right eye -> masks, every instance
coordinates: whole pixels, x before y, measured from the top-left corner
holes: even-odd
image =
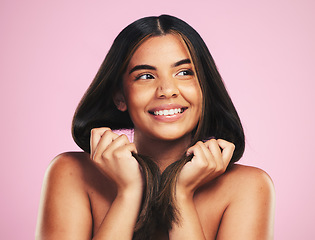
[[[142,74],[138,76],[137,75],[136,80],[144,79],[142,80],[153,79],[154,79],[153,75],[149,74]]]

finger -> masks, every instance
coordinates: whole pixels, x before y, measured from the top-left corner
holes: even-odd
[[[201,144],[204,144],[200,141],[199,140],[196,144],[187,149],[186,154],[186,156],[192,155],[196,155],[197,152],[197,155],[200,149],[201,151],[200,147],[201,149]]]
[[[117,137],[110,143],[109,144],[106,149],[109,153],[113,152],[114,151],[120,147],[122,146],[129,145],[130,143],[129,139],[128,138],[125,134],[123,134]],[[135,148],[131,150],[134,152],[137,153],[137,150]]]
[[[204,154],[205,158],[205,160],[206,160],[209,165],[210,163],[212,168],[213,166],[214,156],[206,144],[202,142],[198,142],[199,145],[200,143],[200,147]]]
[[[133,157],[134,158],[131,153],[137,153],[137,150],[135,144],[129,142],[129,143],[122,145],[118,147],[113,150],[113,156],[117,157],[118,158],[125,156]],[[135,160],[137,163],[136,159]],[[119,140],[118,138],[117,140]]]
[[[210,152],[204,144],[200,141],[195,144],[195,145],[191,147],[187,150],[187,154],[189,155],[193,154],[194,156],[192,159],[192,161],[196,163],[200,166],[208,166],[211,162],[213,157]]]
[[[130,143],[125,145],[125,149],[129,151],[130,152],[137,153],[137,151],[136,147],[134,143]]]
[[[90,142],[90,153],[91,159],[93,155],[94,157],[94,153],[97,145],[105,131],[111,130],[112,129],[105,127],[101,127],[103,128],[95,128],[91,129]]]
[[[186,154],[186,156],[192,155],[196,155],[194,154],[198,151],[197,147],[198,149],[197,144],[196,142],[196,144],[187,149]]]
[[[199,145],[200,148],[203,152],[205,156],[208,160],[210,160],[214,158],[214,156],[210,150],[209,150],[208,145],[209,143],[207,144],[200,141],[198,142],[192,147],[188,149],[186,154],[187,156],[193,154],[194,154],[196,145]]]
[[[226,166],[228,165],[233,155],[235,149],[235,145],[232,143],[222,139],[218,139],[217,141],[219,146],[222,148],[222,158],[225,165]]]
[[[119,135],[115,133],[110,130],[107,130],[102,134],[100,139],[99,140],[96,144],[94,143],[96,146],[92,154],[91,155],[91,159],[94,160],[94,159],[99,157],[106,149],[115,139],[119,137]]]
[[[137,160],[132,156],[131,152],[136,152],[136,148],[134,143],[128,143],[130,144],[120,145],[120,146],[109,151],[113,152],[106,151],[105,155],[101,162],[97,166],[101,168],[109,178],[110,178],[119,185],[122,183],[124,185],[131,182],[127,181],[126,183],[125,178],[127,176],[136,177],[136,174],[141,173],[141,168]],[[120,139],[116,138],[119,142],[123,137],[120,137]]]
[[[222,155],[221,150],[216,139],[212,139],[205,142],[205,145],[209,150],[213,156],[214,160],[215,161],[217,166],[222,168],[224,165],[222,158]]]
[[[105,131],[101,137],[101,138],[97,144],[96,148],[95,149],[94,157],[103,153],[113,141],[119,137],[119,135],[111,131]]]

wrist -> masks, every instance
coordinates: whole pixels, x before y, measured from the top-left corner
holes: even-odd
[[[188,202],[186,201],[191,201],[193,200],[194,192],[195,191],[190,190],[177,187],[175,193],[176,202],[177,201],[183,201]]]
[[[126,187],[122,188],[123,187],[118,187],[117,194],[116,198],[125,199],[131,199],[135,200],[138,199],[142,199],[143,191],[143,187],[141,186],[128,186],[130,187]]]

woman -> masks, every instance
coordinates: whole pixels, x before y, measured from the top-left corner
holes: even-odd
[[[37,239],[206,239],[273,239],[274,189],[271,181],[266,173],[259,169],[234,164],[242,156],[244,149],[244,134],[239,118],[206,45],[196,31],[183,21],[171,16],[163,15],[158,17],[149,17],[141,19],[127,26],[116,38],[93,82],[79,104],[73,120],[73,136],[75,141],[85,152],[65,153],[58,156],[51,164],[45,176],[37,229]],[[125,134],[119,135],[111,130],[124,129],[134,129],[134,141],[130,142]]]

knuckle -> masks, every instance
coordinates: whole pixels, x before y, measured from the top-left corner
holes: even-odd
[[[98,163],[98,164],[102,162],[101,159],[102,158],[96,155],[94,155],[92,159],[92,160],[94,163]]]
[[[120,154],[119,153],[116,149],[115,152],[114,150],[112,154],[114,159],[118,158]]]
[[[133,151],[137,152],[136,145],[133,143],[129,143],[129,144],[131,147],[132,151]]]
[[[92,137],[93,136],[98,132],[98,129],[94,128],[93,129],[92,128],[90,132]]]
[[[111,135],[112,133],[112,131],[105,131],[102,135],[102,137],[107,137]]]
[[[208,169],[209,171],[213,171],[217,168],[217,164],[213,161],[211,161],[208,165]]]
[[[129,142],[128,137],[124,134],[123,134],[118,137],[122,139],[125,141]]]
[[[234,143],[230,143],[231,149],[234,150],[235,150],[235,144]]]
[[[199,162],[198,160],[198,167],[203,170],[208,168],[209,167],[209,163],[208,162],[204,160],[200,160]]]
[[[204,161],[203,161],[201,165],[201,168],[203,169],[207,169],[211,166],[210,165],[208,162]]]
[[[114,150],[112,154],[114,159],[118,159],[122,157],[122,153],[123,154],[121,149],[118,150],[117,148],[116,150]]]
[[[99,159],[99,161],[104,160],[108,160],[109,158],[108,154],[105,150],[97,159]]]
[[[219,172],[224,171],[224,164],[221,162],[217,164],[217,168]]]
[[[200,148],[204,143],[202,141],[198,141],[195,145],[195,147],[199,147]]]
[[[213,139],[209,139],[206,143],[205,142],[206,146],[210,147],[209,146],[217,143],[217,140],[212,138]]]
[[[217,173],[221,175],[222,174],[226,171],[225,170],[224,168],[219,168],[221,169],[218,169]]]

